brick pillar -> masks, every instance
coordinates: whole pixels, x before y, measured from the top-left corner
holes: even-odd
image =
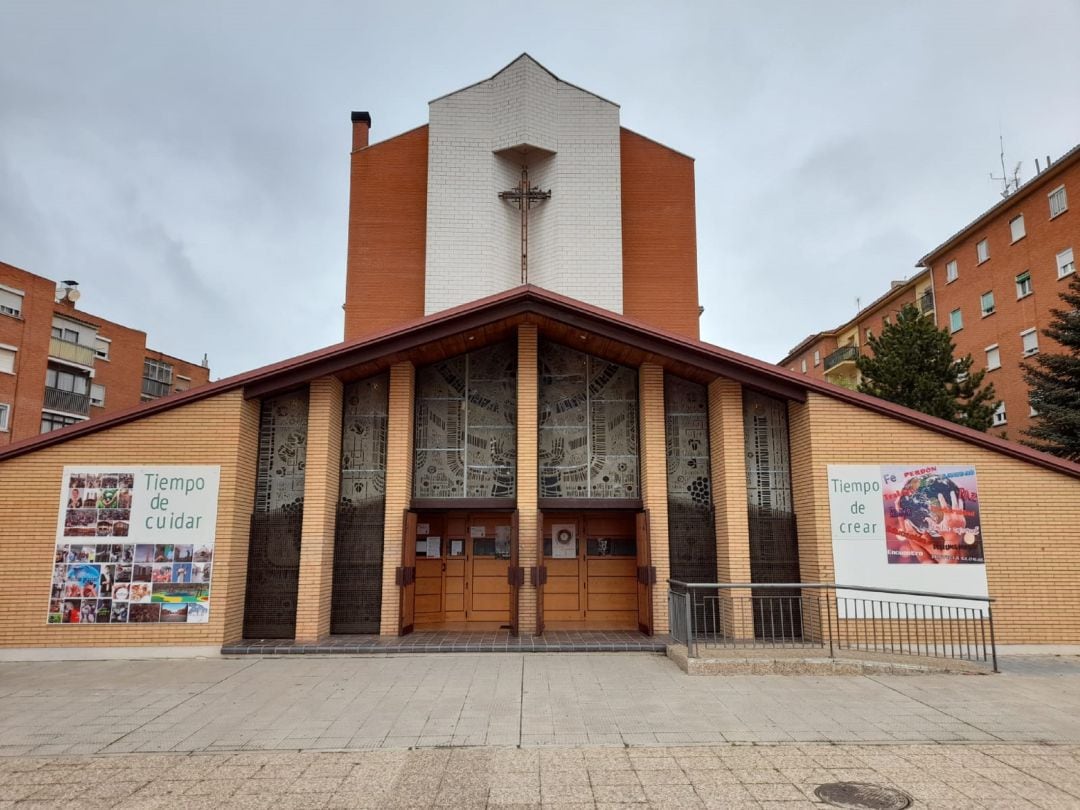
[[[651,562],[656,570],[656,583],[653,587],[653,627],[655,634],[667,633],[669,629],[667,582],[670,576],[667,494],[667,472],[664,395],[664,372],[661,366],[645,362],[639,370],[640,445],[642,501],[649,515],[650,552]]]
[[[516,474],[517,478],[517,506],[519,514],[519,533],[518,564],[526,569],[536,566],[540,531],[537,520],[538,512],[538,335],[536,324],[525,323],[518,326]],[[523,634],[535,634],[537,627],[537,592],[527,575],[525,584],[519,588],[518,600],[519,612],[519,632]]]
[[[382,599],[380,635],[397,635],[399,630],[400,604],[400,592],[395,580],[395,569],[401,565],[403,517],[411,502],[413,478],[413,458],[415,369],[411,363],[407,362],[391,366],[389,385],[385,515],[382,586]]]
[[[711,486],[714,508],[717,549],[717,582],[747,582],[751,581],[744,422],[742,388],[737,382],[724,378],[718,378],[708,385],[708,407],[711,462]],[[753,636],[753,625],[748,590],[726,592],[719,606],[723,612],[725,632],[741,637]]]
[[[303,514],[295,638],[302,641],[315,641],[330,633],[330,621],[336,510],[339,495],[342,427],[342,383],[334,376],[314,380],[310,386]]]

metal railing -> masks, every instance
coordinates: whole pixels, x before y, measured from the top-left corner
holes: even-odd
[[[935,306],[934,294],[933,294],[932,290],[928,290],[919,296],[919,305],[920,311],[924,314],[934,310]]]
[[[831,658],[839,651],[897,656],[959,660],[979,664],[991,664],[994,672],[998,672],[992,610],[993,598],[826,583],[689,583],[669,579],[669,616],[671,637],[687,647],[688,657],[698,657],[702,649],[758,650],[805,649],[827,650]]]
[[[72,392],[50,387],[44,388],[43,408],[84,416],[89,414],[90,406],[90,399],[89,395]]]
[[[842,346],[825,357],[824,364],[824,371],[828,371],[844,362],[853,362],[857,360],[859,356],[859,348],[856,346]]]
[[[49,347],[49,356],[86,366],[93,366],[95,357],[94,349],[74,342],[51,337]]]

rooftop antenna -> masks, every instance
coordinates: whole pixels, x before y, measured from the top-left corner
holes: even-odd
[[[999,132],[1000,160],[1002,171],[1002,177],[996,177],[991,172],[990,176],[991,180],[1002,182],[1001,198],[1006,198],[1016,191],[1020,184],[1020,175],[1022,162],[1016,163],[1011,179],[1006,170],[1003,136]]]

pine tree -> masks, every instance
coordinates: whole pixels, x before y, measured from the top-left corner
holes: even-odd
[[[859,391],[935,416],[982,431],[990,427],[997,404],[993,384],[981,387],[986,371],[971,372],[972,356],[954,359],[954,345],[946,329],[939,329],[914,306],[909,304],[898,313],[895,323],[886,324],[879,336],[869,336],[870,355],[858,357],[857,366],[862,376]]]
[[[1029,402],[1037,412],[1032,425],[1025,433],[1024,444],[1075,461],[1080,461],[1080,274],[1074,274],[1067,288],[1060,297],[1068,309],[1052,309],[1050,325],[1041,333],[1060,344],[1066,350],[1061,353],[1041,353],[1024,363],[1024,375],[1029,388]]]

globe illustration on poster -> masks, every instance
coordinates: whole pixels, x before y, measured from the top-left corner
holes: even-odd
[[[887,552],[889,564],[983,564],[984,558],[977,483],[974,470],[969,467],[952,467],[937,465],[914,470],[898,466],[882,467]]]

